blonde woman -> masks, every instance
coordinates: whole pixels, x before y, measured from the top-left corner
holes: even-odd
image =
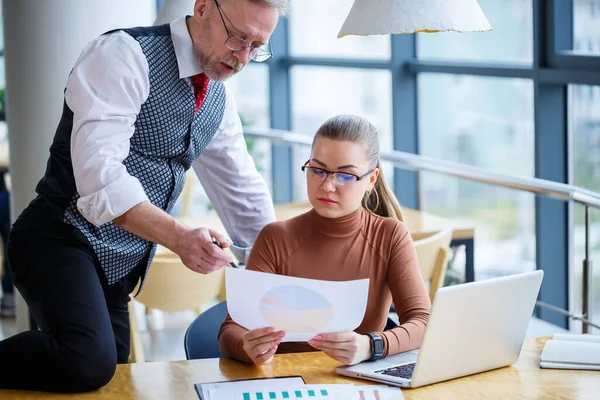
[[[336,360],[349,365],[415,349],[420,346],[427,322],[431,305],[420,271],[413,241],[403,222],[400,206],[385,180],[381,169],[379,140],[375,126],[358,116],[340,115],[326,121],[317,131],[312,146],[311,157],[302,167],[306,180],[308,197],[313,209],[292,219],[269,224],[259,233],[246,267],[251,270],[305,278],[340,281],[370,278],[368,302],[364,319],[356,331],[317,335],[306,343],[291,342],[281,343],[284,333],[269,327],[248,331],[227,317],[220,330],[219,341],[222,354],[247,363],[264,364],[269,362],[275,353],[321,350]],[[388,331],[384,331],[392,299],[398,314],[400,325]]]

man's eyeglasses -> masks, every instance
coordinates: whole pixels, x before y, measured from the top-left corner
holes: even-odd
[[[327,178],[328,174],[332,176],[333,183],[337,186],[343,186],[347,184],[352,184],[357,182],[363,179],[369,175],[374,172],[375,168],[360,176],[351,173],[332,171],[328,171],[324,169],[316,167],[309,166],[306,164],[301,168],[306,178],[312,180],[316,182],[324,182]]]
[[[226,32],[228,36],[225,42],[225,46],[232,51],[242,51],[248,48],[250,48],[249,56],[253,61],[262,62],[267,60],[272,57],[272,51],[270,41],[268,43],[261,46],[253,46],[244,39],[236,35],[230,34],[225,21],[224,14],[217,0],[214,0]]]

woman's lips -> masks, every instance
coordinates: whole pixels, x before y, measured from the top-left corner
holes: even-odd
[[[324,203],[329,204],[335,204],[336,202],[331,199],[327,198],[318,198],[318,200]]]

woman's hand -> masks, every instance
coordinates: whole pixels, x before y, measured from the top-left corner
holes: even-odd
[[[267,327],[248,331],[243,337],[243,348],[254,364],[258,365],[267,364],[271,362],[274,355],[286,332],[281,331],[277,331],[272,327]]]
[[[322,351],[334,359],[348,365],[353,365],[369,359],[372,357],[370,338],[366,335],[358,334],[354,332],[345,332],[341,333],[337,333],[321,334],[317,335],[307,342],[314,348]]]

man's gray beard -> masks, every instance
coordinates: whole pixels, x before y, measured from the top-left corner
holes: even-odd
[[[210,60],[204,58],[194,43],[193,49],[196,60],[202,69],[203,73],[204,73],[212,80],[219,81],[223,82],[235,75],[242,70],[244,66],[235,59],[229,60],[224,64],[230,65],[232,64],[235,68],[236,72],[235,73],[226,75],[217,71],[213,68],[214,64],[211,63]],[[210,30],[205,28],[205,33],[208,43],[210,40],[211,34]],[[214,76],[218,76],[218,79],[213,79]],[[223,62],[223,60],[219,60],[216,62]],[[208,75],[213,75],[213,77]]]
[[[206,60],[198,54],[196,54],[196,59],[202,70],[209,78],[209,79],[221,82],[225,81],[239,72],[244,68],[237,65],[233,65],[237,68],[235,73],[231,74],[227,74],[219,72],[215,70],[215,63],[212,63],[208,60]],[[230,65],[228,62],[224,64]],[[216,75],[217,79],[214,79]],[[215,61],[218,62],[223,62],[221,61]]]

